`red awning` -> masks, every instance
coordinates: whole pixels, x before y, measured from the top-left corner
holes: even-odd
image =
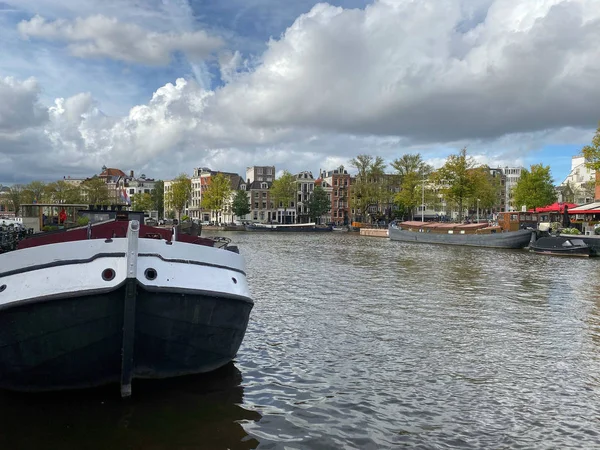
[[[535,209],[535,212],[556,212],[561,213],[564,211],[565,205],[568,209],[579,206],[577,204],[569,203],[560,203],[556,202],[552,204],[544,207],[539,207]]]

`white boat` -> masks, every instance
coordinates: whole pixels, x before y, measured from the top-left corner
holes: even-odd
[[[350,229],[346,226],[334,226],[336,225],[332,226],[332,231],[337,232],[348,232],[349,230]]]
[[[263,231],[286,232],[323,232],[332,231],[332,227],[325,225],[318,225],[314,223],[286,224],[273,223],[273,224],[254,223],[245,225],[246,231]]]
[[[136,378],[161,378],[212,371],[228,363],[235,357],[244,336],[253,304],[247,283],[244,262],[236,247],[228,245],[227,241],[177,234],[176,229],[153,228],[128,219],[106,221],[93,226],[40,234],[20,241],[19,249],[0,255],[0,388],[27,391],[41,391],[88,387],[111,383],[120,383],[122,396],[130,396],[132,380]]]

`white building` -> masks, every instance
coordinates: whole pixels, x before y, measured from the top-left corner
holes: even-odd
[[[570,188],[572,191],[573,197],[572,199],[573,203],[582,204],[588,203],[594,201],[594,190],[586,187],[586,183],[595,182],[595,171],[586,167],[585,164],[585,159],[583,155],[576,155],[572,157],[571,169],[568,175],[559,186],[559,201],[563,201],[572,200],[563,198],[563,188]]]
[[[253,166],[251,167],[247,167],[246,172],[246,180],[245,180],[248,185],[256,181],[262,182],[266,182],[270,183],[274,181],[275,177],[275,166]]]
[[[524,167],[506,167],[502,170],[505,176],[505,188],[506,210],[509,211],[515,211],[521,209],[521,205],[515,205],[514,203],[512,191],[516,185],[520,178]]]

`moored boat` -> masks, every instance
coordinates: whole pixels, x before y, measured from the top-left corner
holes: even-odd
[[[392,222],[389,227],[389,238],[394,241],[412,242],[493,248],[518,249],[526,247],[530,242],[533,231],[528,229],[513,231],[504,231],[498,226],[490,226],[486,223],[475,224],[432,223],[411,221],[409,222]]]
[[[0,387],[13,390],[42,391],[88,387],[119,382],[122,396],[130,396],[132,378],[163,378],[211,371],[228,363],[235,357],[244,336],[253,304],[247,284],[243,257],[227,240],[206,238],[178,233],[177,229],[154,228],[144,225],[123,212],[114,219],[82,227],[35,235],[19,242],[18,249],[0,256]]]
[[[349,230],[348,226],[332,226],[332,231],[337,232],[348,232]]]
[[[256,223],[245,225],[246,231],[257,231],[280,232],[323,232],[332,231],[332,226],[318,225],[315,223],[293,224],[281,224],[275,223],[271,224]]]
[[[549,236],[545,236],[539,238],[530,244],[529,250],[534,253],[547,255],[564,256],[589,257],[591,254],[590,247],[581,239],[577,237]]]

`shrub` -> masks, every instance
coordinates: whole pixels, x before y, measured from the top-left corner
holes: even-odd
[[[89,222],[89,217],[85,216],[81,216],[77,218],[77,225],[80,226],[84,226],[88,224]]]
[[[565,228],[561,230],[561,233],[565,234],[574,235],[579,235],[582,233],[576,228]]]

